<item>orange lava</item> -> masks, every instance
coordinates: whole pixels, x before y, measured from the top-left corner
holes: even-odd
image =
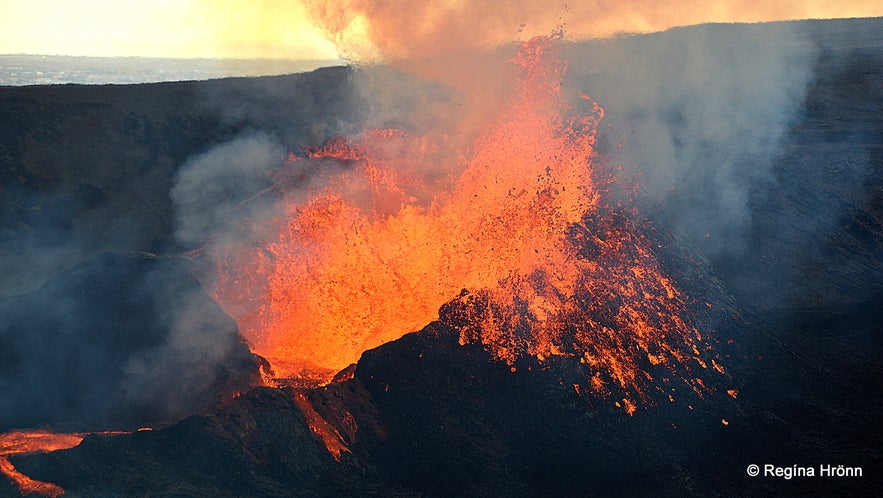
[[[341,435],[331,424],[320,416],[304,393],[299,391],[294,393],[293,397],[295,402],[300,409],[304,416],[308,426],[315,439],[323,443],[325,447],[333,457],[335,461],[340,461],[342,452],[350,452]]]
[[[35,431],[13,431],[0,434],[0,471],[17,486],[22,496],[30,494],[37,494],[41,496],[55,498],[64,494],[64,490],[55,484],[34,480],[16,470],[8,459],[8,455],[36,452],[47,452],[71,448],[78,445],[83,440],[83,435],[77,434],[61,434],[43,430]]]
[[[229,254],[221,264],[216,298],[232,314],[255,352],[268,360],[279,378],[325,371],[326,376],[358,360],[362,352],[420,328],[438,318],[460,331],[461,343],[481,343],[495,358],[513,365],[518,358],[530,354],[542,362],[558,355],[579,358],[587,376],[581,389],[606,397],[617,389],[618,405],[632,415],[652,380],[651,369],[687,372],[696,367],[724,372],[718,364],[703,360],[699,351],[708,349],[695,327],[683,319],[687,305],[675,283],[661,269],[650,243],[633,220],[609,204],[592,162],[597,127],[605,112],[585,96],[583,110],[568,106],[561,85],[566,68],[550,38],[537,38],[525,43],[513,62],[521,70],[507,107],[461,158],[460,174],[428,184],[420,165],[436,160],[443,143],[391,129],[368,132],[355,142],[339,138],[288,161],[293,170],[306,161],[332,161],[334,165],[311,192],[282,197],[273,240],[264,246]],[[681,377],[697,394],[705,390],[701,380]]]

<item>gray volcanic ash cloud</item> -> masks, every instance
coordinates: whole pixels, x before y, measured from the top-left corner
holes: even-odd
[[[344,69],[335,68],[305,76],[193,83],[99,87],[4,88],[0,134],[0,304],[0,382],[4,395],[0,403],[0,428],[45,425],[91,430],[173,420],[207,409],[257,381],[257,363],[239,337],[236,325],[191,275],[191,261],[178,256],[180,243],[176,239],[172,188],[177,170],[189,170],[193,180],[212,185],[206,178],[196,178],[186,159],[223,142],[245,143],[249,139],[233,140],[244,128],[266,128],[266,133],[253,132],[253,148],[273,147],[274,125],[282,121],[288,134],[310,142],[310,133],[323,134],[326,123],[346,118],[334,105],[319,106],[318,97],[345,105]],[[192,235],[180,239],[188,243],[218,225],[204,219],[199,224],[180,227]],[[264,180],[254,168],[236,177],[241,193]],[[255,154],[232,156],[237,168],[260,161]],[[228,191],[211,196],[202,191],[193,198],[213,202]],[[281,145],[263,152],[281,160]],[[236,109],[222,108],[218,100],[237,102]],[[305,110],[308,115],[291,118],[290,108]],[[284,85],[294,96],[286,97],[276,90]],[[317,95],[302,88],[324,90]]]

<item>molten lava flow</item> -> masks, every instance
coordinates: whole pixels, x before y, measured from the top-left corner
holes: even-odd
[[[13,482],[19,489],[22,496],[37,494],[41,496],[55,498],[64,494],[64,490],[60,486],[50,483],[34,480],[16,470],[8,458],[11,455],[27,453],[43,453],[72,448],[78,446],[86,436],[91,434],[104,435],[114,435],[131,434],[126,431],[106,431],[83,433],[57,433],[46,430],[16,430],[0,434],[0,472]],[[148,427],[138,428],[138,431],[153,430]]]
[[[83,440],[83,435],[75,434],[60,434],[42,430],[36,431],[12,431],[0,435],[0,471],[18,487],[22,495],[37,494],[41,496],[55,498],[64,494],[64,490],[55,484],[34,480],[17,471],[8,459],[9,455],[34,452],[47,452],[71,448],[78,445]]]
[[[288,168],[298,168],[302,161],[325,161],[337,167],[308,195],[289,195],[280,200],[282,215],[276,220],[274,240],[264,246],[231,254],[222,263],[216,298],[233,314],[255,352],[266,358],[280,377],[338,370],[355,361],[366,350],[419,328],[437,318],[460,331],[461,343],[481,343],[496,358],[514,365],[518,358],[530,355],[543,362],[553,357],[579,358],[587,377],[583,387],[606,397],[616,391],[617,404],[631,414],[652,379],[651,370],[708,367],[700,352],[702,339],[695,327],[684,320],[686,303],[672,280],[666,277],[635,221],[604,201],[604,176],[593,170],[592,159],[597,126],[604,111],[586,97],[587,109],[580,114],[566,104],[561,85],[566,67],[548,37],[525,42],[514,61],[521,73],[510,103],[462,159],[462,172],[454,178],[428,181],[420,169],[443,144],[395,130],[366,132],[357,143],[338,138],[289,161]],[[697,392],[704,390],[700,379],[682,378]],[[258,305],[248,305],[255,295]]]
[[[336,461],[340,461],[342,452],[351,453],[341,435],[330,423],[321,417],[315,409],[310,401],[303,392],[298,391],[293,394],[295,402],[300,409],[314,438],[323,443],[327,450],[333,457]]]

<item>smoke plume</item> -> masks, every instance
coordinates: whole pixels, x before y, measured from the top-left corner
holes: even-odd
[[[866,17],[883,14],[883,10],[877,2],[863,0],[843,5],[817,0],[801,2],[754,2],[739,0],[709,3],[698,0],[674,3],[643,0],[547,3],[524,0],[507,2],[477,1],[429,2],[351,0],[310,2],[307,8],[316,23],[336,43],[343,56],[356,60],[380,58],[388,62],[409,59],[429,59],[445,55],[488,49],[552,32],[564,28],[572,39],[603,38],[626,33],[646,33],[663,31],[673,27],[715,22],[739,22],[743,23],[816,18],[847,17]]]
[[[782,153],[781,140],[800,114],[808,85],[812,82],[816,50],[811,39],[794,24],[742,26],[706,25],[651,35],[641,40],[641,50],[636,50],[637,39],[576,45],[572,52],[572,85],[583,87],[607,109],[609,156],[637,173],[651,207],[672,217],[666,221],[693,240],[707,239],[703,249],[713,254],[738,254],[745,250],[745,233],[751,222],[750,197],[776,186],[772,168]]]
[[[213,407],[221,398],[256,381],[257,364],[239,338],[235,323],[204,293],[182,262],[146,254],[118,253],[98,256],[59,274],[37,290],[0,301],[0,387],[4,394],[0,402],[0,430],[49,424],[77,430],[128,427],[172,420]]]
[[[190,159],[179,170],[171,195],[176,211],[176,239],[188,246],[201,245],[227,227],[236,225],[229,222],[235,217],[245,217],[263,210],[254,196],[271,185],[270,170],[278,166],[284,154],[284,147],[266,133],[259,132],[240,136],[233,140],[214,147],[205,153]]]

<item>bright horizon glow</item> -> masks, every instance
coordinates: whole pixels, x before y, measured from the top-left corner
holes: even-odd
[[[2,8],[0,19],[0,54],[67,55],[71,56],[248,59],[335,60],[339,57],[335,45],[320,35],[310,22],[300,2],[285,0],[28,0],[10,2]]]
[[[516,0],[510,3],[453,0],[447,2],[399,0],[27,0],[7,2],[0,12],[0,54],[67,55],[71,56],[245,59],[340,60],[340,53],[370,60],[419,54],[451,45],[494,46],[514,36],[520,22],[530,23],[523,35],[547,33],[564,20],[569,38],[604,37],[623,32],[644,33],[706,22],[756,22],[791,19],[883,16],[883,5],[877,0],[853,0],[845,5],[819,0],[750,1],[732,0],[704,4],[704,0],[689,0],[677,7],[655,0],[604,0],[582,4],[577,0],[570,7],[552,6],[529,0]],[[317,29],[309,12],[326,24]],[[434,18],[435,25],[416,22]]]

